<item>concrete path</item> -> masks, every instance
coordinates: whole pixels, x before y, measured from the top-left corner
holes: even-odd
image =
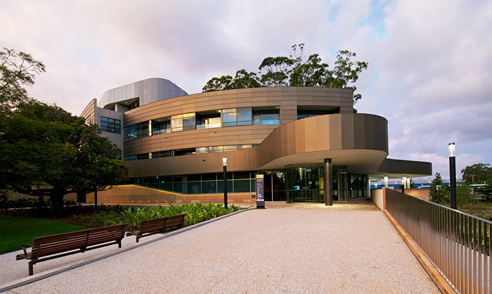
[[[306,205],[278,208],[270,208],[247,211],[98,261],[76,268],[10,291],[10,293],[440,293],[436,287],[381,211],[363,206],[356,209],[326,208],[322,205]],[[27,262],[16,261],[24,266],[23,270],[27,272]]]

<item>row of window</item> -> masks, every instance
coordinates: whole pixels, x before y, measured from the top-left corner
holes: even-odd
[[[242,145],[236,145],[216,146],[202,147],[181,149],[160,151],[156,152],[139,154],[134,155],[130,155],[124,158],[126,161],[147,159],[156,158],[176,156],[186,155],[201,154],[208,153],[223,152],[232,151],[251,148],[257,145],[255,144],[244,144]]]
[[[100,125],[101,131],[106,132],[116,133],[117,134],[121,134],[121,121],[117,119],[110,118],[101,116],[100,119]]]
[[[254,125],[272,125],[280,123],[279,116],[279,106],[273,107],[254,107],[236,108],[181,114],[152,120],[143,122],[126,127],[124,133],[125,141],[148,136],[181,131],[231,126]]]
[[[165,117],[132,125],[125,128],[125,141],[147,136],[189,130],[211,128],[217,128],[223,126],[264,125],[279,124],[279,106],[275,107],[253,107],[237,108],[182,114],[169,117]],[[117,119],[101,116],[100,120],[101,131],[121,134],[121,121]],[[321,115],[336,113],[338,110],[298,110],[297,119],[299,119]]]
[[[203,174],[183,176],[169,176],[165,177],[161,176],[131,178],[125,183],[139,185],[157,189],[187,194],[203,194],[224,193],[224,180],[223,173],[212,173],[210,174]],[[235,193],[256,192],[256,172],[232,172],[227,174],[227,192]]]

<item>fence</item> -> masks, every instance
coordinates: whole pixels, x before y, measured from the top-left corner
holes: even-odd
[[[386,209],[412,238],[456,291],[463,293],[492,293],[492,266],[491,262],[492,250],[492,237],[491,233],[492,222],[427,201],[421,200],[386,188]]]

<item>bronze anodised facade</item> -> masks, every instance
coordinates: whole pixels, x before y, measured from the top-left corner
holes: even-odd
[[[366,114],[354,114],[352,106],[352,91],[348,89],[279,87],[234,90],[213,92],[177,97],[153,103],[125,112],[124,116],[125,126],[166,116],[217,109],[248,107],[278,106],[280,114],[280,125],[258,125],[236,126],[175,132],[140,138],[125,143],[125,156],[134,154],[149,153],[164,150],[191,148],[205,146],[244,144],[257,144],[251,149],[217,153],[200,154],[132,161],[126,162],[135,177],[176,175],[221,172],[221,157],[228,156],[228,170],[233,171],[263,170],[283,168],[291,165],[321,164],[325,158],[333,158],[333,165],[347,165],[349,172],[370,174],[385,173],[379,169],[388,154],[387,120],[382,117]],[[335,109],[339,113],[297,120],[298,109],[315,108]],[[426,163],[414,163],[422,167],[419,172],[423,175],[429,172],[430,166]]]

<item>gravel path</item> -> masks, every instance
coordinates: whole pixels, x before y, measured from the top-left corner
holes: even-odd
[[[345,210],[327,209],[274,208],[262,210],[252,210],[125,252],[51,277],[10,291],[10,293],[440,293],[436,287],[381,211],[377,210]],[[27,262],[23,262],[24,270],[27,271]]]

